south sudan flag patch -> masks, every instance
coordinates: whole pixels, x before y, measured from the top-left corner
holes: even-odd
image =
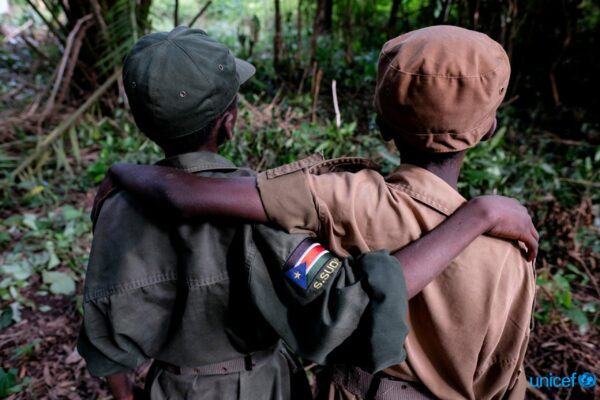
[[[337,272],[342,264],[340,260],[331,253],[320,244],[312,239],[308,238],[299,244],[287,261],[285,275],[287,279],[304,290],[313,289],[317,290],[323,287],[327,280]]]

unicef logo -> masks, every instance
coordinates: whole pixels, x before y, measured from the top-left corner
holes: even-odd
[[[588,372],[584,372],[578,376],[578,382],[580,386],[580,387],[585,388],[585,389],[590,388],[596,385],[597,377],[593,374]]]

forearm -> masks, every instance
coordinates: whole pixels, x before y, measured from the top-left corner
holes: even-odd
[[[475,202],[470,202],[460,208],[444,222],[421,238],[392,254],[399,260],[404,273],[409,298],[413,297],[440,274],[456,256],[460,254],[475,238],[489,230],[492,223],[491,216]]]
[[[268,221],[266,214],[261,201],[254,177],[208,178],[194,175],[179,169],[156,166],[146,166],[127,164],[119,164],[112,167],[110,171],[110,176],[116,184],[144,202],[167,210],[184,218],[207,217],[241,219],[254,222],[263,223]]]
[[[168,192],[171,204],[186,218],[205,217],[240,219],[253,222],[264,223],[268,220],[261,201],[254,177],[216,178],[206,178],[191,175],[185,191],[176,191],[172,190]]]
[[[126,373],[120,373],[116,374],[110,375],[106,377],[107,383],[111,393],[116,400],[133,400],[133,386]]]

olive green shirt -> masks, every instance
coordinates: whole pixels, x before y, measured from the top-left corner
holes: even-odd
[[[396,259],[384,251],[371,253],[352,259],[340,260],[330,253],[326,255],[328,262],[321,266],[313,280],[299,286],[290,272],[300,257],[300,250],[312,239],[303,234],[290,235],[268,227],[232,222],[180,222],[148,208],[124,192],[118,191],[104,201],[97,220],[84,291],[84,317],[78,347],[92,375],[103,376],[131,370],[150,358],[184,367],[195,367],[238,358],[276,345],[280,337],[299,355],[319,363],[349,363],[373,371],[401,362],[405,356],[402,344],[397,338],[406,336],[405,316],[407,299],[402,271]],[[185,154],[164,160],[159,163],[214,177],[252,175],[253,171],[236,167],[227,160],[213,153],[199,152]]]

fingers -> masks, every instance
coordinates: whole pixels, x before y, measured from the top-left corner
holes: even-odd
[[[533,228],[523,236],[521,240],[527,248],[527,254],[526,259],[529,261],[533,261],[537,256],[538,251],[539,247],[539,236],[537,235],[537,231]]]
[[[532,226],[531,231],[531,232],[533,236],[536,240],[537,241],[539,241],[539,234],[536,228]]]

